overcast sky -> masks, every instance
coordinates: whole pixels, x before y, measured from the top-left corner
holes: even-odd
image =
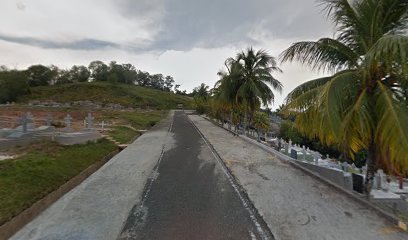
[[[47,65],[53,64],[63,68],[69,67],[75,64],[87,65],[91,60],[101,60],[107,62],[114,60],[120,63],[131,63],[141,70],[173,76],[181,88],[188,91],[202,83],[212,86],[218,80],[216,74],[222,67],[225,59],[236,54],[241,49],[252,46],[256,49],[263,48],[276,57],[293,42],[301,40],[315,40],[321,37],[332,35],[332,27],[321,11],[322,7],[314,0],[94,0],[1,0],[0,6],[0,64],[15,68],[24,68],[30,65],[39,63]],[[275,75],[285,86],[282,94],[276,93],[275,108],[282,103],[287,93],[301,83],[320,75],[296,64],[285,64],[281,66],[284,73]]]

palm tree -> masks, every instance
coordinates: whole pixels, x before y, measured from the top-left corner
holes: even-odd
[[[258,111],[260,112],[256,112],[253,123],[256,129],[258,137],[258,140],[261,136],[261,132],[264,133],[269,129],[270,125],[270,122],[267,113],[262,112]]]
[[[368,191],[370,191],[374,172],[378,163],[382,161],[391,170],[408,171],[408,92],[408,39],[407,34],[408,12],[408,4],[406,0],[322,0],[325,10],[334,23],[336,32],[333,38],[323,38],[316,41],[296,42],[281,54],[282,62],[295,60],[312,67],[312,69],[330,72],[331,76],[312,80],[302,84],[288,94],[286,111],[297,113],[296,126],[301,132],[312,138],[317,137],[325,144],[336,144],[349,156],[353,158],[356,153],[363,149],[368,151],[366,185]]]
[[[222,102],[227,105],[229,105],[230,122],[233,123],[234,116],[234,112],[239,112],[240,107],[239,107],[242,103],[242,97],[239,96],[238,93],[239,88],[242,81],[241,72],[241,68],[239,64],[233,58],[229,58],[224,62],[227,71],[219,71],[216,75],[220,76],[220,80],[215,83],[214,89],[217,89],[215,96],[217,100]]]
[[[277,66],[276,60],[264,50],[254,51],[252,47],[237,54],[236,59],[230,60],[233,66],[237,68],[236,84],[237,88],[236,97],[242,99],[244,106],[244,132],[248,123],[248,112],[249,112],[251,120],[256,108],[260,101],[264,105],[268,105],[274,101],[274,94],[269,86],[270,86],[275,90],[282,91],[282,84],[272,76],[272,72],[282,72]]]

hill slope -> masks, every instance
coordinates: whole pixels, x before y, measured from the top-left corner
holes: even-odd
[[[61,103],[80,101],[91,101],[95,103],[107,104],[110,103],[120,104],[127,107],[133,107],[165,109],[169,109],[176,108],[177,104],[182,104],[187,108],[191,107],[192,102],[192,98],[158,90],[137,86],[121,84],[99,83],[78,83],[65,85],[37,87],[31,88],[30,94],[21,97],[18,102],[28,102],[34,100],[45,101],[49,100]]]

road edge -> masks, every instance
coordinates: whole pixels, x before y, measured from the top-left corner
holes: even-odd
[[[274,240],[275,238],[270,228],[254,204],[249,197],[249,196],[245,189],[239,181],[238,179],[228,167],[225,162],[219,154],[211,143],[200,130],[191,119],[191,118],[187,116],[189,120],[194,127],[203,139],[207,145],[210,149],[217,161],[221,166],[229,179],[234,186],[233,187],[238,191],[237,193],[243,202],[244,205],[250,212],[251,217],[255,217],[254,222],[258,230],[263,230],[259,233],[261,238],[265,240]]]

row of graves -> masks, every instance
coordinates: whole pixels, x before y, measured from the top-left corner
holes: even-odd
[[[341,162],[328,156],[323,156],[318,152],[297,144],[293,144],[291,140],[288,142],[282,139],[275,139],[267,140],[261,137],[261,142],[271,147],[283,154],[289,157],[303,167],[317,174],[335,184],[347,190],[360,194],[364,194],[365,184],[365,179],[367,171],[367,165],[360,168],[356,167],[354,163],[350,164],[346,162]],[[402,213],[408,216],[408,179],[398,179],[394,177],[386,175],[383,170],[379,169],[375,174],[373,186],[370,195],[370,201],[390,209],[396,213]]]
[[[10,125],[10,127],[0,128],[0,151],[6,151],[11,148],[18,146],[23,146],[46,139],[57,142],[63,145],[67,145],[80,144],[98,140],[102,137],[97,128],[94,127],[94,116],[89,112],[83,121],[83,126],[78,129],[78,127],[73,128],[73,118],[68,114],[63,118],[61,124],[54,124],[61,122],[60,120],[53,119],[53,115],[49,114],[44,118],[35,118],[29,111],[17,119],[14,117],[0,117],[0,122],[1,126]],[[101,126],[103,131],[107,124],[104,122],[98,125]],[[16,127],[11,127],[16,125]]]

